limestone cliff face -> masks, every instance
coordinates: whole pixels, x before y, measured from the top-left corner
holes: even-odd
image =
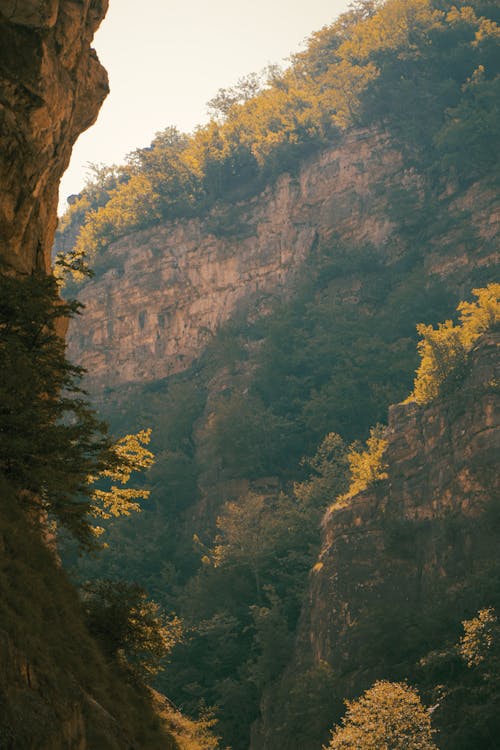
[[[463,605],[464,592],[469,590],[467,606],[475,599],[477,608],[491,604],[483,599],[488,589],[477,585],[495,559],[498,540],[497,522],[500,490],[497,462],[500,451],[499,334],[489,334],[479,341],[472,355],[470,370],[459,390],[426,407],[409,402],[390,407],[386,459],[388,479],[355,496],[347,507],[329,510],[323,520],[321,552],[310,576],[310,584],[299,630],[295,660],[288,675],[288,685],[313,665],[329,664],[338,697],[356,697],[377,678],[404,679],[415,662],[439,641],[442,626],[452,627],[471,614]],[[269,694],[263,704],[263,721],[255,730],[253,746],[260,750],[291,749],[296,746],[279,736],[279,708]],[[327,738],[328,724],[323,725],[323,739]],[[470,591],[476,585],[477,593],[471,596]],[[330,727],[336,717],[329,716]]]
[[[294,276],[313,247],[337,232],[347,235],[354,241],[382,243],[391,231],[391,222],[374,206],[368,211],[364,206],[373,195],[372,181],[399,170],[398,155],[378,147],[379,140],[365,133],[347,138],[341,147],[331,149],[304,166],[296,179],[284,174],[274,185],[252,200],[230,208],[218,207],[207,218],[166,223],[156,228],[136,233],[114,243],[107,251],[106,263],[111,268],[94,282],[87,284],[80,297],[87,309],[71,328],[69,351],[71,357],[88,369],[92,384],[117,384],[126,382],[154,380],[185,369],[201,351],[218,327],[238,309],[260,311],[270,297],[278,295]],[[234,226],[227,231],[228,217]]]
[[[270,297],[279,296],[299,272],[304,259],[318,246],[372,244],[388,264],[409,249],[392,221],[387,192],[389,188],[413,189],[419,196],[420,176],[402,169],[400,156],[384,137],[367,131],[352,133],[337,144],[303,164],[297,177],[285,174],[254,199],[231,206],[219,206],[203,218],[171,222],[133,234],[113,243],[105,252],[97,278],[86,285],[79,296],[87,310],[70,328],[69,355],[88,370],[90,387],[152,381],[186,369],[201,352],[218,327],[238,311],[251,315],[265,309]],[[447,210],[455,224],[446,235],[436,237],[427,259],[427,273],[448,276],[454,274],[466,279],[472,268],[494,261],[490,243],[499,230],[500,211],[495,193],[478,184],[467,192],[447,197]],[[464,227],[477,232],[477,242],[467,244],[463,241]],[[339,289],[339,294],[355,296],[355,289]],[[479,207],[471,219],[469,211],[472,205]]]
[[[73,144],[79,135],[94,122],[108,90],[107,75],[90,45],[94,34],[107,10],[108,0],[3,0],[0,9],[0,188],[0,261],[17,272],[29,272],[33,269],[48,269],[56,224],[59,181],[69,162]]]

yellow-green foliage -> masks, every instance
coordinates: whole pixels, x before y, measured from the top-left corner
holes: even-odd
[[[394,750],[438,750],[432,739],[433,732],[429,715],[422,704],[417,691],[403,683],[394,683],[386,681],[378,681],[356,701],[346,701],[347,710],[341,726],[333,729],[331,742],[325,750],[380,750],[387,748]]]
[[[350,472],[350,485],[347,493],[338,497],[336,502],[341,504],[358,493],[363,491],[375,482],[389,477],[386,471],[387,465],[384,460],[384,456],[387,444],[385,437],[385,427],[378,425],[370,430],[370,436],[366,442],[366,450],[356,443],[351,446],[347,456]]]
[[[458,648],[460,654],[469,667],[475,667],[485,662],[492,648],[496,634],[498,634],[498,618],[492,608],[485,608],[480,610],[475,618],[463,622],[464,634],[460,641]]]
[[[164,727],[176,738],[176,750],[216,750],[220,747],[218,739],[213,732],[216,722],[208,711],[196,721],[182,714],[162,695],[152,690],[154,705]]]
[[[444,387],[460,379],[467,361],[468,354],[478,337],[486,331],[495,329],[500,324],[500,284],[493,283],[484,288],[472,290],[478,302],[461,302],[458,307],[460,321],[458,325],[449,320],[442,323],[435,329],[430,325],[418,324],[417,329],[422,338],[418,345],[421,361],[417,370],[413,393],[410,399],[422,404],[431,402],[442,392]]]
[[[120,483],[123,486],[112,485],[108,490],[96,489],[92,490],[90,512],[93,517],[107,519],[124,515],[129,515],[133,511],[140,511],[140,506],[136,501],[140,499],[144,500],[149,497],[150,491],[126,487],[133,472],[146,470],[154,464],[154,455],[145,447],[151,440],[151,428],[134,434],[127,435],[117,441],[111,448],[113,463],[107,467],[96,476],[88,479],[90,484],[103,479],[108,478]],[[94,531],[98,534],[103,530],[98,527],[94,527]]]

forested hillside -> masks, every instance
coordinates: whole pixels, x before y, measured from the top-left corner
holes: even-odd
[[[486,531],[483,518],[495,517],[491,448],[468,452],[467,439],[459,441],[461,471],[476,461],[484,469],[478,518],[440,497],[450,490],[432,470],[433,456],[415,427],[407,448],[432,468],[403,490],[419,500],[414,519],[397,511],[402,502],[384,452],[407,430],[403,423],[384,428],[389,406],[406,399],[414,386],[420,325],[422,363],[414,394],[417,404],[437,399],[435,418],[474,434],[494,428],[495,348],[488,349],[487,383],[476,376],[489,407],[471,424],[476,395],[472,370],[486,371],[475,348],[479,335],[494,334],[498,326],[498,185],[500,62],[500,12],[496,3],[428,0],[362,0],[330,26],[318,31],[285,71],[273,68],[219,92],[210,103],[213,120],[188,136],[167,128],[120,167],[98,168],[62,220],[56,244],[60,267],[74,271],[65,293],[78,294],[88,309],[70,331],[70,352],[86,364],[92,399],[117,435],[150,428],[155,463],[142,480],[150,495],[139,514],[105,522],[107,547],[91,557],[77,557],[70,543],[62,556],[77,580],[137,581],[166,612],[181,619],[183,634],[154,683],[189,715],[214,714],[222,745],[237,750],[318,750],[343,712],[343,698],[356,698],[378,680],[411,681],[427,707],[440,705],[435,724],[440,734],[403,747],[493,749],[496,735],[497,679],[485,665],[471,676],[457,650],[463,621],[495,629],[498,598],[493,582],[495,522]],[[416,694],[380,684],[366,699],[417,702]],[[471,697],[471,724],[454,720],[468,699],[443,700],[454,692]],[[472,335],[467,325],[467,309],[482,319]],[[415,595],[419,575],[423,584],[414,608],[401,604]],[[464,481],[458,494],[465,504],[474,486]],[[351,553],[344,550],[359,522],[361,531]],[[463,315],[460,327],[431,327]],[[330,747],[363,747],[343,743],[340,729]],[[463,415],[459,407],[463,383],[468,383]],[[483,540],[485,549],[477,571],[474,563]],[[84,279],[87,263],[94,269],[94,279]],[[339,522],[341,542],[330,543]],[[375,501],[362,500],[375,486]]]

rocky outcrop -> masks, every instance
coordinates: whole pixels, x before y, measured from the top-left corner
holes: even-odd
[[[0,9],[0,184],[0,259],[3,265],[18,272],[29,272],[34,269],[48,270],[57,218],[59,181],[69,162],[73,144],[79,135],[94,122],[108,90],[107,75],[90,45],[94,34],[107,10],[108,0],[3,0]]]
[[[471,356],[469,372],[458,389],[425,408],[409,401],[390,408],[387,446],[386,454],[388,478],[354,497],[347,507],[332,507],[324,516],[321,552],[311,573],[308,595],[299,629],[295,660],[286,677],[289,688],[310,666],[329,665],[336,694],[343,698],[358,695],[376,679],[387,678],[405,679],[420,657],[443,644],[439,640],[471,613],[471,608],[491,605],[481,598],[489,588],[481,586],[496,558],[500,488],[497,463],[500,452],[499,334],[488,334],[479,341]],[[279,735],[279,706],[267,695],[262,725],[256,727],[253,747],[263,750],[292,750],[296,745]],[[323,725],[323,742],[327,737],[328,724]],[[328,717],[330,726],[337,717]]]
[[[374,246],[383,261],[389,264],[411,249],[394,221],[390,193],[395,188],[415,194],[417,200],[423,192],[422,180],[415,172],[403,170],[400,155],[385,137],[367,130],[347,134],[342,141],[304,162],[297,176],[283,174],[257,197],[234,205],[218,205],[206,217],[170,222],[135,233],[113,243],[98,260],[96,279],[86,284],[79,297],[86,307],[83,315],[72,324],[69,339],[69,356],[88,370],[90,388],[153,381],[186,369],[202,351],[217,329],[237,312],[250,317],[266,309],[270,299],[283,293],[297,275],[305,259],[318,248]],[[444,198],[450,226],[441,234],[437,233],[426,260],[427,274],[467,279],[472,269],[498,260],[491,243],[500,226],[500,210],[495,192],[477,184],[465,193]],[[339,295],[356,296],[356,288],[339,288]],[[479,209],[471,216],[469,209],[472,202]],[[464,226],[473,240],[465,243]]]
[[[369,212],[363,208],[370,195],[372,181],[400,168],[397,154],[379,147],[379,139],[364,133],[346,139],[342,146],[329,150],[303,167],[297,179],[285,174],[255,199],[232,206],[217,206],[208,217],[173,222],[127,236],[108,247],[104,261],[108,269],[85,287],[79,298],[86,307],[83,315],[72,324],[69,340],[69,356],[89,370],[91,386],[155,380],[186,369],[202,351],[217,329],[237,311],[256,314],[294,278],[306,257],[318,243],[327,241],[336,231],[348,236],[353,241],[383,243],[392,229],[390,221],[374,208]],[[356,166],[353,152],[360,161]],[[370,177],[366,168],[367,163],[371,168]]]

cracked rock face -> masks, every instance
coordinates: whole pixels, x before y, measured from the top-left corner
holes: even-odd
[[[94,122],[108,90],[107,74],[90,45],[95,32],[107,10],[108,0],[3,0],[0,7],[0,260],[3,266],[16,272],[27,273],[34,269],[48,269],[56,224],[59,181],[69,163],[72,147],[78,136]]]

